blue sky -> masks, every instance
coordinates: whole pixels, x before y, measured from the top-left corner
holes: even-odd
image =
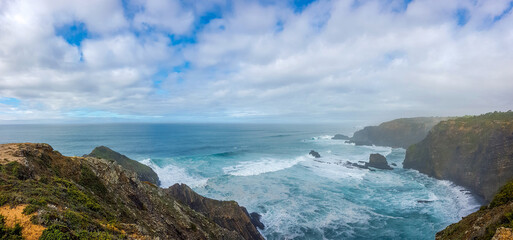
[[[462,115],[512,109],[513,69],[513,33],[512,0],[457,0],[453,1],[409,0],[349,0],[229,1],[153,0],[59,1],[47,0],[34,2],[8,0],[0,2],[0,123],[49,122],[336,122],[342,119],[379,121],[397,117]]]

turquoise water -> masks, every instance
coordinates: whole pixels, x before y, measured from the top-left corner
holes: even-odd
[[[94,125],[0,125],[0,143],[15,142],[46,142],[65,155],[81,155],[89,153],[95,146],[104,145],[150,166],[158,173],[164,187],[180,182],[188,184],[201,194],[215,199],[234,200],[247,207],[250,212],[255,211],[260,213],[266,229],[260,232],[268,239],[433,239],[436,232],[479,208],[479,202],[464,189],[446,181],[435,180],[415,171],[402,169],[401,165],[406,150],[382,147],[356,146],[329,138],[336,133],[350,134],[356,129],[352,126],[328,125],[283,125],[215,124],[98,124]],[[370,170],[347,167],[344,162],[367,161],[370,153],[380,153],[386,156],[389,162],[398,165],[392,170]],[[308,155],[309,150],[316,150],[323,156],[319,160]]]

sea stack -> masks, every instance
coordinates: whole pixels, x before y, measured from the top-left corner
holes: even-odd
[[[369,159],[369,163],[366,163],[365,166],[367,167],[371,167],[379,169],[388,170],[392,170],[393,168],[388,165],[386,158],[382,155],[378,153],[374,153],[376,154],[370,154]]]

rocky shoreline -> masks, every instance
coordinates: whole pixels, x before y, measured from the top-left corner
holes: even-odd
[[[449,180],[472,191],[479,198],[484,199],[485,205],[478,211],[464,218],[459,222],[451,225],[436,235],[436,239],[512,239],[499,236],[511,236],[513,226],[513,111],[489,113],[477,116],[468,116],[456,118],[422,118],[400,119],[389,121],[377,126],[366,127],[354,134],[350,141],[358,145],[376,145],[394,147],[401,147],[407,149],[403,167],[407,169],[414,169],[431,177],[439,179]]]
[[[245,209],[233,201],[219,201],[203,197],[184,185],[174,186],[164,190],[137,172],[127,169],[109,156],[123,156],[109,149],[102,148],[104,158],[93,157],[88,155],[84,157],[67,157],[62,155],[47,144],[20,143],[20,144],[0,144],[0,204],[10,209],[19,206],[23,206],[23,214],[31,216],[31,224],[39,227],[41,231],[36,233],[34,239],[112,239],[264,239],[253,224],[258,224]],[[135,164],[125,157],[122,164]]]

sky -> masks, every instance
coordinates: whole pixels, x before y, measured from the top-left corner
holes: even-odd
[[[429,116],[457,116],[513,109],[513,0],[279,0],[222,0],[76,0],[0,0],[0,123],[79,122],[252,122],[313,123],[353,121],[382,121],[402,117]]]

